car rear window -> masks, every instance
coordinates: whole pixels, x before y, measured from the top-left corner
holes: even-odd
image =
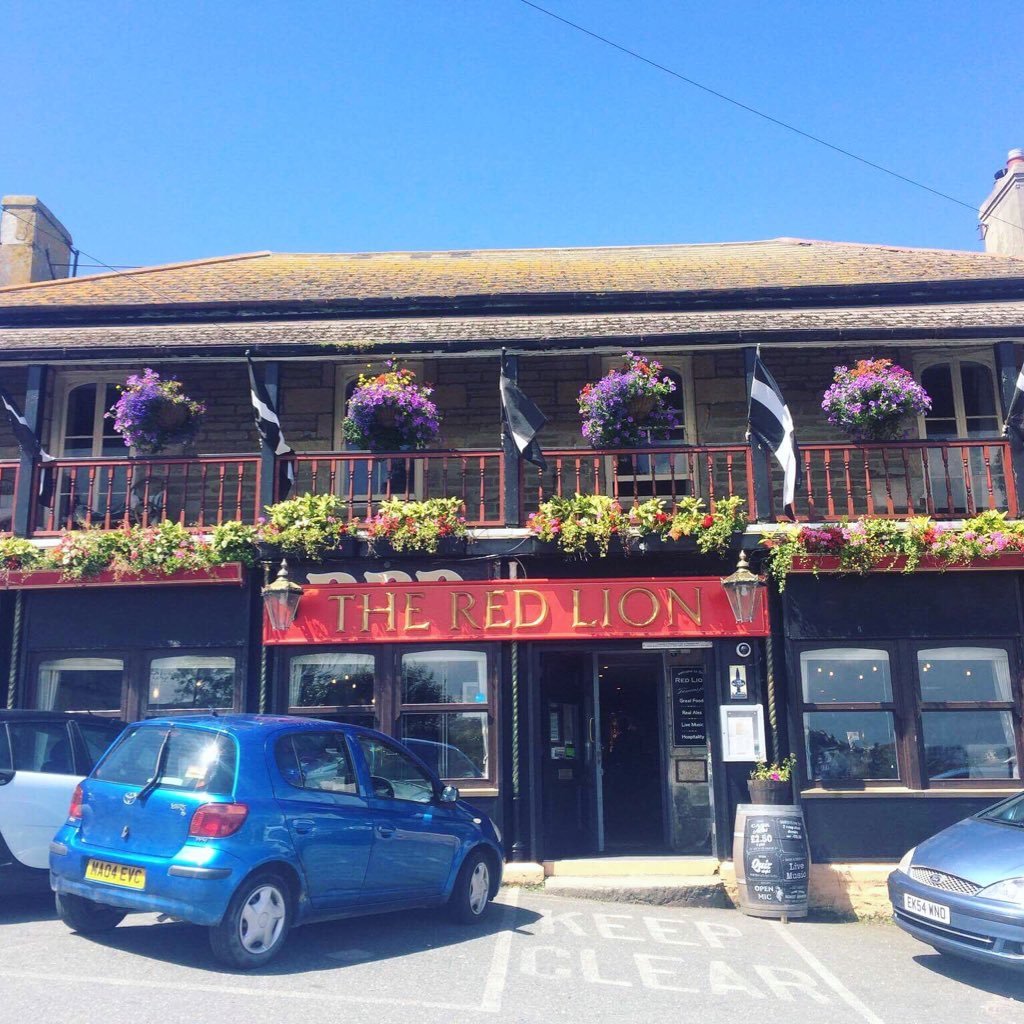
[[[93,774],[95,779],[143,787],[154,777],[162,744],[170,731],[160,783],[161,788],[206,792],[221,795],[229,795],[234,787],[236,768],[236,753],[234,741],[227,734],[191,728],[141,726],[126,732]]]

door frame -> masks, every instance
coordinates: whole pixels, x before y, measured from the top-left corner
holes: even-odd
[[[578,642],[536,642],[531,645],[529,660],[530,672],[529,705],[538,711],[529,721],[529,770],[532,778],[531,821],[536,856],[541,860],[550,859],[545,852],[546,841],[544,815],[543,770],[544,750],[540,730],[544,720],[541,698],[541,659],[545,653],[575,653],[590,660],[590,685],[584,682],[581,695],[581,708],[587,721],[580,724],[585,732],[586,767],[592,805],[595,812],[597,857],[605,855],[603,782],[601,771],[599,658],[609,656],[647,656],[657,665],[655,696],[658,726],[659,788],[661,800],[661,832],[663,845],[668,848],[672,839],[668,811],[670,795],[668,778],[665,697],[667,674],[664,651],[644,651],[636,642],[608,641],[592,645],[582,651]],[[592,712],[589,717],[584,713],[588,704]]]

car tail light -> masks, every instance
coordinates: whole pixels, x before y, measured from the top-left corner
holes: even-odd
[[[189,831],[190,836],[204,838],[222,838],[232,835],[240,829],[246,819],[248,812],[247,805],[235,803],[209,803],[201,806],[194,812]]]
[[[68,812],[68,818],[73,821],[80,822],[82,818],[82,814],[83,794],[82,785],[78,784],[75,789],[71,800]]]

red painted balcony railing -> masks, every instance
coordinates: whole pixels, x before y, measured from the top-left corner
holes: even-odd
[[[113,529],[132,524],[150,525],[167,519],[191,527],[210,527],[231,519],[253,523],[258,513],[260,457],[232,455],[143,459],[60,459],[36,468],[36,480],[41,473],[52,475],[47,487],[35,487],[30,532],[36,536],[54,534],[63,529],[90,527]],[[48,506],[38,495],[52,492]]]
[[[1012,517],[1018,517],[1019,509],[1009,443],[1000,439],[981,440],[905,441],[857,445],[843,444],[806,444],[799,446],[803,490],[796,493],[795,511],[798,519],[815,522],[869,515],[899,519],[925,515],[938,519],[961,519],[985,510],[1008,511]],[[777,463],[769,457],[773,508],[776,514],[782,515],[782,473]]]
[[[0,462],[0,532],[8,532],[12,530],[15,499],[17,491],[20,463],[16,461]]]
[[[610,450],[544,450],[547,470],[523,463],[523,520],[545,500],[554,496],[570,497],[576,493],[609,495],[624,505],[654,497],[664,498],[667,505],[691,495],[701,498],[710,505],[721,498],[737,495],[744,499],[748,513],[753,509],[754,488],[750,450],[746,445],[706,445],[669,444],[645,448]]]
[[[460,497],[465,502],[467,523],[472,526],[500,526],[505,524],[504,493],[505,462],[500,451],[467,449],[458,451],[425,451],[397,453],[344,452],[296,455],[295,460],[295,480],[292,493],[335,493],[346,501],[350,520],[362,519],[375,512],[381,501],[389,499],[418,500],[443,497]]]

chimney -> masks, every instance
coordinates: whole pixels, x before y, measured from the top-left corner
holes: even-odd
[[[72,240],[68,232],[39,199],[33,196],[8,195],[0,201],[0,287],[28,284],[39,281],[47,281],[70,276]]]
[[[1009,151],[1006,167],[997,173],[992,191],[979,210],[980,228],[986,252],[1011,256],[1024,257],[1024,150],[1017,148]]]

